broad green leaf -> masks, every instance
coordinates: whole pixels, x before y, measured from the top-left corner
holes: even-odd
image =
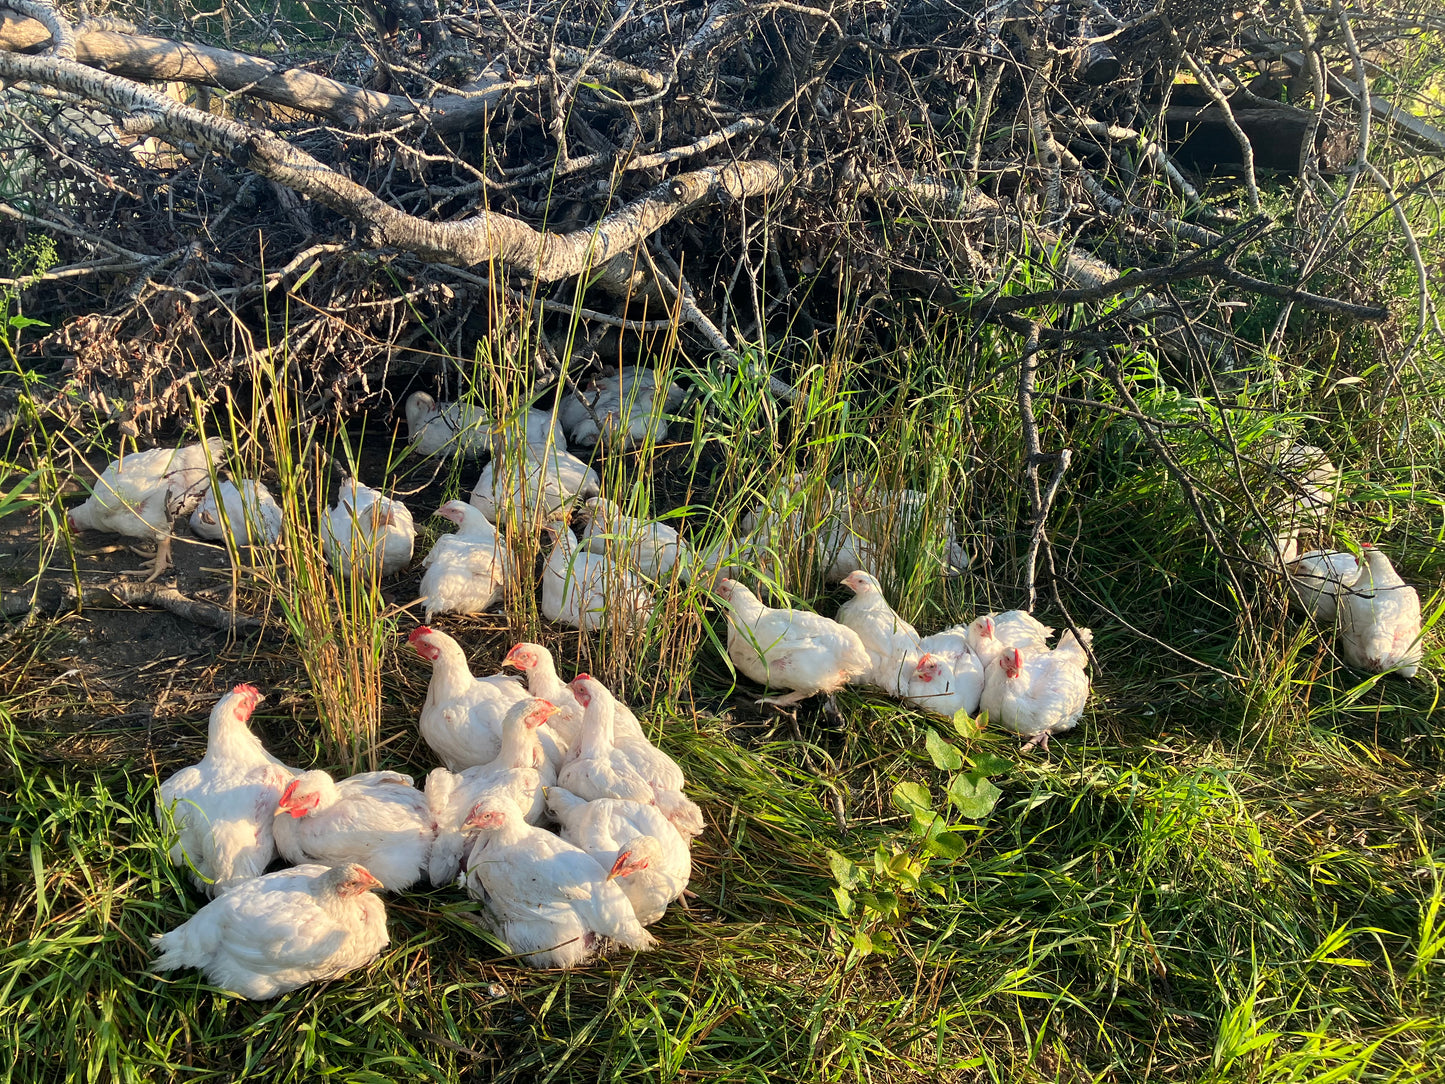
[[[983,726],[979,721],[971,718],[965,710],[961,709],[954,714],[952,721],[955,731],[966,740],[974,739],[982,732]]]
[[[892,802],[901,812],[931,811],[932,807],[931,794],[927,786],[916,782],[909,781],[897,784],[892,791]]]
[[[832,874],[839,885],[846,889],[855,888],[859,881],[860,875],[857,865],[846,857],[833,850],[829,849],[827,854]]]
[[[926,747],[929,755],[936,768],[941,770],[954,771],[960,769],[963,765],[963,758],[958,748],[945,740],[933,729],[929,728],[926,733]]]
[[[984,752],[971,758],[974,774],[986,777],[1007,774],[1013,770],[1014,764],[1010,761],[989,752]]]
[[[854,908],[853,898],[850,892],[846,889],[839,886],[833,886],[833,893],[841,914],[845,918],[850,917]]]
[[[959,811],[962,816],[980,820],[990,814],[1002,792],[984,776],[974,773],[963,773],[953,777],[947,788],[947,798]]]
[[[869,955],[873,952],[873,944],[871,935],[862,931],[857,931],[853,937],[853,948],[859,957],[865,957]]]
[[[961,856],[966,850],[967,842],[965,834],[957,831],[942,831],[924,844],[926,850],[947,859],[955,859]]]

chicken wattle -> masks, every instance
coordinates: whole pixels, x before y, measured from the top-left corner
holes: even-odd
[[[151,967],[158,972],[190,967],[201,969],[211,983],[250,999],[267,999],[311,983],[337,978],[372,962],[388,944],[384,903],[372,893],[381,883],[360,865],[331,866],[308,864],[252,879],[208,904],[178,928],[153,938],[153,945],[161,954]]]
[[[271,817],[281,794],[299,772],[269,754],[247,724],[262,695],[253,685],[240,684],[218,701],[211,713],[206,751],[200,762],[177,771],[160,785],[157,794],[157,815],[163,830],[172,823],[179,834],[169,852],[172,863],[189,868],[192,881],[204,892],[217,896],[248,880],[260,876],[276,854]]]

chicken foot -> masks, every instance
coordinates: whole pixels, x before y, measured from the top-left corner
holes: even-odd
[[[167,569],[172,566],[171,553],[171,536],[167,534],[162,536],[158,539],[156,549],[151,559],[142,564],[141,568],[134,570],[137,574],[144,572],[148,573],[142,583],[152,583]],[[139,555],[143,555],[142,551],[132,550]]]
[[[1034,735],[1021,746],[1020,753],[1028,753],[1037,750],[1043,753],[1047,754],[1049,750],[1049,743],[1050,733],[1047,729]]]

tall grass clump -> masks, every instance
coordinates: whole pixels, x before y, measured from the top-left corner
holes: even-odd
[[[308,676],[324,749],[331,760],[355,771],[377,769],[384,664],[395,636],[395,623],[380,592],[381,556],[364,524],[352,523],[352,560],[347,571],[329,567],[323,554],[321,535],[335,488],[337,463],[316,441],[315,429],[302,424],[283,372],[270,360],[259,362],[253,373],[251,409],[247,420],[232,419],[256,447],[270,450],[277,478],[276,497],[282,511],[282,531],[278,546],[261,550],[258,573],[274,599]]]

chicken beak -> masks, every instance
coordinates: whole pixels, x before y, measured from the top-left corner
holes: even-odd
[[[607,875],[606,880],[610,881],[621,876],[625,876],[628,871],[627,868],[631,855],[631,851],[622,851],[618,856],[612,865]]]
[[[299,783],[299,780],[293,780],[287,787],[278,801],[277,810],[282,811],[290,812],[293,817],[299,817],[299,813],[295,811],[292,804],[294,793]]]

